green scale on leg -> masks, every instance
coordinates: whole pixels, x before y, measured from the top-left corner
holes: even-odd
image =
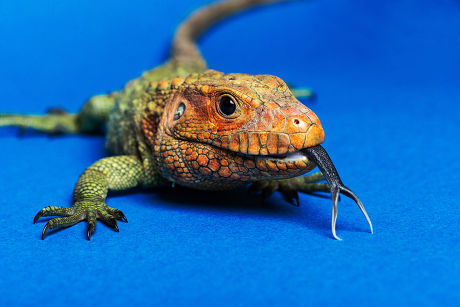
[[[143,183],[144,179],[144,173],[143,166],[135,156],[116,156],[99,160],[85,171],[80,177],[74,189],[73,203],[72,207],[59,207],[51,206],[43,208],[34,218],[34,224],[40,217],[49,216],[61,216],[49,220],[42,232],[42,240],[46,235],[47,231],[54,228],[71,226],[81,221],[86,220],[88,225],[87,238],[89,240],[96,227],[96,221],[99,220],[118,231],[117,220],[128,221],[121,210],[112,208],[104,204],[109,190],[115,191],[133,188]]]

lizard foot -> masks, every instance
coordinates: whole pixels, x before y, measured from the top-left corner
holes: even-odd
[[[63,207],[49,206],[44,208],[36,214],[33,222],[36,223],[39,218],[47,216],[60,216],[57,218],[50,219],[45,226],[42,232],[42,240],[44,239],[48,231],[48,230],[61,227],[67,227],[72,226],[81,221],[86,220],[87,222],[87,238],[90,239],[96,227],[97,220],[99,220],[113,229],[117,232],[119,232],[117,224],[117,220],[128,222],[121,210],[109,207],[103,201],[85,200],[78,201],[71,207]]]
[[[317,194],[315,192],[330,192],[329,184],[318,182],[326,179],[320,171],[307,176],[276,180],[264,180],[256,182],[250,187],[250,191],[262,191],[263,198],[266,198],[276,191],[280,192],[286,201],[298,207],[300,205],[298,192],[301,192],[317,196],[324,197],[323,195]]]

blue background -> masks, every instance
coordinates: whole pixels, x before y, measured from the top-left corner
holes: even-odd
[[[99,223],[90,243],[85,239],[86,223],[50,234],[43,242],[40,237],[44,222],[32,226],[32,218],[44,205],[70,205],[73,184],[84,169],[104,155],[104,138],[85,136],[50,137],[30,132],[20,139],[15,128],[0,129],[0,260],[0,303],[57,306],[62,304],[117,305],[143,303],[170,305],[200,304],[263,305],[454,305],[460,299],[459,196],[460,68],[460,2],[455,0],[317,1],[272,6],[242,14],[213,28],[199,43],[210,67],[226,72],[263,73],[276,74],[292,84],[316,88],[319,100],[311,105],[326,129],[325,145],[345,183],[361,197],[372,219],[376,234],[369,235],[367,224],[355,204],[344,197],[340,204],[337,230],[343,241],[332,240],[330,232],[331,200],[301,195],[301,208],[294,208],[276,194],[261,206],[257,196],[183,191],[118,195],[107,200],[110,206],[122,209],[130,223],[119,223],[120,234]],[[88,96],[120,88],[124,83],[165,59],[175,26],[193,9],[208,1],[119,1],[0,1],[0,111],[41,113],[49,106],[61,106],[76,112]]]

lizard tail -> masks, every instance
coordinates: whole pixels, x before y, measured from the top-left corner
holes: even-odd
[[[284,1],[288,0],[228,0],[214,3],[203,7],[194,12],[183,22],[180,25],[176,31],[171,50],[171,57],[173,61],[187,65],[198,65],[206,69],[206,63],[201,54],[197,46],[196,40],[209,28],[221,20],[231,15],[242,11],[249,8],[264,4]]]
[[[97,95],[90,98],[78,113],[68,113],[62,109],[58,108],[50,108],[46,114],[42,115],[4,114],[0,113],[0,127],[11,126],[20,128],[21,130],[32,129],[49,134],[73,134],[77,133],[92,134],[99,134],[103,133],[105,124],[107,120],[110,110],[113,106],[114,102],[114,94],[107,95]]]
[[[21,130],[32,128],[35,130],[50,134],[57,134],[78,133],[79,131],[76,119],[76,114],[47,114],[42,116],[38,115],[30,115],[8,114],[0,114],[0,127],[5,126],[13,126],[21,128]]]

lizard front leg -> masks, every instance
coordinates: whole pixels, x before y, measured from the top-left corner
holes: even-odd
[[[106,197],[109,190],[124,190],[135,187],[142,183],[144,178],[144,170],[142,164],[136,156],[115,156],[102,159],[98,161],[83,172],[74,188],[73,205],[70,207],[61,207],[49,206],[42,209],[34,218],[34,224],[40,217],[47,216],[61,216],[49,220],[45,226],[42,233],[42,239],[44,239],[48,230],[60,227],[66,227],[71,226],[83,220],[87,220],[87,238],[89,240],[96,227],[97,219],[111,227],[118,232],[117,220],[128,221],[121,210],[112,208],[105,204]]]

